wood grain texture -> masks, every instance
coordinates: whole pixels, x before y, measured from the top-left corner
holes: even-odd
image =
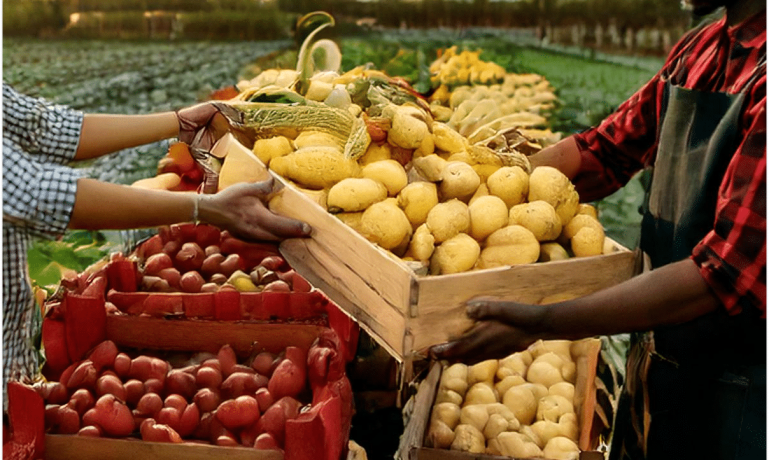
[[[281,452],[270,450],[260,450],[243,447],[221,447],[212,445],[193,443],[174,444],[170,443],[147,442],[136,439],[118,439],[85,437],[74,435],[55,435],[47,434],[45,441],[45,460],[135,460],[142,459],[165,460],[207,460],[211,459],[224,460],[283,460],[284,456]]]
[[[277,354],[290,345],[301,347],[307,350],[325,328],[317,325],[295,324],[272,324],[225,321],[179,320],[169,320],[145,317],[108,315],[107,319],[106,336],[120,347],[124,347],[197,352],[204,351],[215,353],[225,344],[230,344],[239,355],[248,355],[255,346]]]

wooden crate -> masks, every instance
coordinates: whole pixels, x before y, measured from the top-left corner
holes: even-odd
[[[308,350],[315,340],[331,328],[336,331],[337,327],[312,324],[274,324],[244,321],[170,320],[158,318],[106,315],[105,338],[113,341],[121,349],[129,348],[191,352],[207,351],[215,352],[225,344],[230,344],[239,356],[248,355],[254,347],[276,353],[291,345]],[[285,457],[282,452],[262,450],[244,447],[222,447],[194,441],[175,444],[148,442],[133,438],[127,439],[97,438],[68,435],[45,434],[45,460],[52,460],[129,460],[149,458],[161,460],[190,459],[281,460]],[[307,428],[323,430],[329,437],[333,436],[335,426],[343,424],[332,415]],[[344,348],[351,346],[342,336],[339,353],[347,354]],[[315,453],[311,458],[322,458],[324,453]],[[332,395],[326,395],[318,401],[323,401]]]
[[[510,460],[510,457],[479,454],[425,447],[425,438],[438,388],[442,371],[442,363],[436,362],[431,366],[427,375],[420,383],[414,398],[413,408],[395,457],[398,460]],[[580,428],[580,437],[578,443],[580,450],[580,460],[603,460],[603,454],[595,450],[598,445],[598,436],[601,426],[595,412],[596,400],[596,388],[595,383],[597,363],[601,347],[599,339],[585,339],[586,346],[581,348],[581,355],[573,356],[576,366],[576,378],[574,404]]]
[[[457,274],[434,276],[419,276],[407,263],[380,249],[325,210],[298,189],[275,175],[284,188],[270,203],[270,207],[281,214],[303,220],[313,227],[312,238],[287,240],[280,244],[281,253],[294,269],[327,295],[350,315],[399,361],[408,362],[421,355],[428,347],[457,335],[471,325],[465,314],[465,302],[474,297],[484,295],[535,304],[554,294],[585,295],[629,279],[634,273],[635,253],[614,243],[611,252],[600,256],[472,271]]]

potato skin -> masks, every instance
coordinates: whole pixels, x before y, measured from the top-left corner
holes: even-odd
[[[397,196],[398,204],[404,211],[412,226],[416,227],[424,223],[430,210],[439,203],[437,188],[435,183],[419,181],[410,184],[404,187]]]
[[[431,274],[447,274],[464,272],[473,268],[480,254],[480,246],[478,242],[470,236],[464,233],[460,233],[439,245],[434,251],[430,266]]]
[[[364,211],[361,217],[361,233],[368,239],[385,249],[393,249],[399,246],[410,238],[412,231],[412,226],[405,214],[397,205],[396,199],[388,199],[381,202],[373,204]]]
[[[478,241],[483,241],[492,233],[508,224],[508,209],[503,200],[497,196],[489,195],[479,197],[469,205],[470,219],[470,235]]]
[[[486,246],[481,253],[478,263],[478,268],[489,268],[508,265],[526,264],[535,262],[539,257],[540,246],[535,236],[527,229],[519,225],[509,225],[491,234],[486,241]]]
[[[517,166],[506,166],[500,168],[489,176],[486,183],[489,189],[490,194],[500,197],[504,201],[508,208],[525,201],[529,193],[529,175],[521,168]]]
[[[469,200],[480,184],[480,178],[473,168],[468,163],[460,161],[449,161],[446,165],[442,174],[442,180],[440,184],[440,193],[444,200],[455,198],[465,201]]]
[[[469,209],[466,204],[456,198],[443,203],[440,203],[432,208],[427,215],[426,224],[435,238],[436,243],[441,243],[462,232],[466,232],[470,226],[470,216]]]
[[[362,177],[372,179],[382,184],[387,190],[388,196],[396,196],[408,183],[408,179],[406,171],[400,163],[394,160],[388,159],[371,163],[364,166],[361,172]]]
[[[521,225],[531,231],[540,242],[555,240],[560,235],[562,228],[561,220],[552,205],[542,200],[532,201],[533,202],[519,204],[512,207],[509,213],[509,224]]]
[[[327,205],[330,211],[340,210],[343,212],[355,212],[364,210],[374,203],[384,200],[387,196],[387,190],[384,185],[370,178],[346,178],[335,184],[329,191],[327,199]]]

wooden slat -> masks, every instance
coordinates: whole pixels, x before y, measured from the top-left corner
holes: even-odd
[[[433,363],[427,376],[420,384],[414,399],[414,403],[412,413],[399,442],[399,448],[396,454],[396,458],[400,460],[408,460],[410,451],[413,446],[422,446],[424,443],[425,433],[431,414],[432,408],[441,374],[441,364],[437,362]]]
[[[55,435],[47,434],[45,441],[45,460],[137,460],[142,459],[165,460],[208,460],[212,459],[231,460],[283,460],[284,456],[281,452],[273,450],[260,450],[243,447],[221,447],[212,445],[189,443],[175,444],[169,443],[147,442],[136,439],[116,439],[85,437],[73,435]]]
[[[323,247],[306,239],[294,239],[281,242],[281,252],[292,267],[309,281],[312,285],[321,290],[355,320],[381,345],[396,359],[403,360],[403,337],[405,329],[405,318],[401,311],[390,304],[374,290],[369,282],[361,277],[336,256],[325,251]]]
[[[249,354],[254,344],[273,353],[278,353],[291,345],[308,349],[325,328],[317,325],[293,324],[268,324],[225,321],[181,320],[128,316],[107,315],[106,337],[121,347],[182,351],[206,351],[216,353],[223,344],[230,344],[238,354]]]
[[[312,237],[305,241],[308,249],[316,245],[326,252],[332,254],[354,274],[359,277],[389,305],[405,314],[409,305],[410,283],[414,276],[412,271],[401,261],[387,255],[355,231],[319,206],[294,187],[277,177],[283,184],[283,190],[270,201],[270,208],[283,215],[305,221],[313,227]],[[281,251],[289,260],[297,255],[292,252],[295,246],[282,244]]]
[[[575,258],[562,261],[506,267],[448,275],[419,277],[417,281],[419,292],[415,310],[417,317],[409,320],[408,326],[414,337],[414,349],[419,350],[444,341],[459,334],[471,324],[466,318],[464,303],[475,296],[488,296],[525,303],[539,304],[546,297],[557,294],[570,294],[581,296],[612,286],[632,277],[635,257],[634,252],[624,251],[595,257]]]

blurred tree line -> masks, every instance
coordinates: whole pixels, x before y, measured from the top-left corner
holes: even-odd
[[[546,34],[547,27],[579,26],[590,29],[599,26],[616,28],[620,33],[626,29],[685,27],[689,19],[676,0],[522,0],[510,1],[476,0],[170,0],[3,0],[3,21],[4,35],[61,36],[82,36],[93,33],[110,35],[122,31],[136,31],[149,36],[161,36],[165,33],[187,38],[287,38],[297,16],[313,10],[324,10],[334,15],[339,24],[337,29],[340,34],[361,32],[371,27],[396,28],[417,28],[514,27],[537,28],[541,36]],[[77,22],[71,22],[72,13],[79,13]]]

